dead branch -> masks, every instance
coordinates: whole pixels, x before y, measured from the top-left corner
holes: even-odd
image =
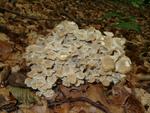
[[[150,74],[146,74],[140,73],[135,76],[140,80],[145,81],[150,81]]]
[[[61,19],[52,19],[50,18],[46,19],[38,17],[25,15],[20,13],[16,11],[11,10],[4,8],[0,7],[0,11],[2,12],[6,12],[14,14],[23,18],[31,19],[32,20],[36,21],[41,20],[54,21],[59,21]]]
[[[49,101],[48,102],[48,107],[52,107],[61,105],[65,103],[72,103],[82,101],[80,102],[85,102],[97,108],[105,113],[111,113],[106,106],[105,106],[99,102],[95,102],[85,97],[79,97],[75,98],[69,98],[62,100],[53,102]]]
[[[30,19],[35,20],[39,20],[35,17],[24,15],[18,12],[4,8],[0,7],[0,9],[1,11],[11,13],[21,17]]]
[[[34,16],[30,16],[22,14],[16,11],[11,10],[1,7],[0,8],[1,13],[2,12],[6,12],[14,14],[20,17],[25,18],[36,21],[44,20],[49,21],[61,21],[64,19],[55,19],[49,18],[47,19]],[[80,27],[82,22],[83,23],[88,24],[86,23],[90,24],[89,23],[97,24],[101,23],[101,20],[97,19],[94,19],[90,20],[92,19],[80,18],[76,18],[73,16],[69,14],[64,11],[63,11],[59,14],[65,16],[66,17],[72,21],[76,22]]]

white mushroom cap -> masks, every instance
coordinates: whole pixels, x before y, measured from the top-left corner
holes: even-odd
[[[104,33],[106,36],[113,37],[115,35],[111,32],[104,31]]]
[[[75,35],[78,39],[83,41],[86,40],[87,41],[88,40],[88,36],[87,31],[86,31],[83,29],[76,31]]]
[[[53,75],[52,76],[48,76],[47,79],[47,83],[53,86],[57,80],[57,76]]]
[[[49,50],[46,56],[47,59],[51,60],[55,60],[57,56],[57,53],[53,51],[51,51]]]
[[[25,83],[28,87],[32,87],[31,83],[32,81],[32,79],[31,78],[27,78],[25,79]]]
[[[82,80],[83,79],[84,79],[86,75],[85,74],[81,72],[77,72],[76,74],[77,78]]]
[[[126,77],[126,75],[118,73],[113,73],[112,75],[113,83],[116,84],[117,83],[122,79]]]
[[[43,86],[46,82],[45,77],[41,76],[42,77],[33,77],[32,82],[31,80],[31,85],[33,89],[37,89]]]
[[[112,80],[112,77],[110,76],[106,76],[104,80],[103,79],[102,83],[104,86],[109,86]]]
[[[67,52],[60,52],[58,56],[57,57],[58,59],[63,61],[69,59],[67,58],[71,55]]]
[[[72,33],[76,30],[78,30],[78,28],[77,24],[73,23],[75,22],[64,21],[62,22],[54,28],[54,32],[55,32],[61,37],[67,34],[68,33]]]
[[[106,71],[111,71],[115,68],[115,64],[112,58],[110,57],[112,56],[107,55],[105,57],[104,55],[101,59],[101,65],[105,72]]]
[[[55,95],[55,92],[52,90],[48,90],[42,93],[46,98],[53,99]]]
[[[77,80],[76,84],[74,85],[77,87],[81,85],[82,84],[84,84],[84,81],[82,80]]]
[[[71,85],[70,81],[68,81],[70,80],[66,78],[68,77],[64,77],[62,80],[62,84],[65,86],[70,87]]]
[[[75,84],[77,80],[77,78],[75,74],[68,74],[67,78],[68,80],[71,84]]]
[[[102,36],[101,32],[92,27],[91,27],[88,29],[87,30],[88,35],[86,36],[88,36],[88,40],[91,41],[93,41],[100,38],[100,36]]]
[[[96,77],[91,75],[90,75],[85,79],[90,83],[92,83],[96,81]]]
[[[37,89],[41,92],[44,92],[51,89],[53,86],[53,84],[51,84],[47,82],[48,83],[46,83],[42,86]]]
[[[117,61],[115,66],[116,72],[123,73],[124,74],[130,71],[131,69],[131,60],[126,56],[121,57],[118,61]]]

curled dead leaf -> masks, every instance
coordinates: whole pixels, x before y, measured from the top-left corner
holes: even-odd
[[[5,41],[0,41],[0,61],[2,61],[7,60],[7,59],[13,51],[13,49],[12,44],[9,43]]]
[[[6,81],[8,78],[11,70],[9,66],[7,65],[2,65],[4,66],[0,66],[0,71],[1,69],[0,74],[0,84],[2,88],[5,84],[6,82]]]
[[[34,94],[30,89],[21,88],[17,87],[7,86],[8,89],[11,93],[18,101],[20,103],[26,106],[29,106],[33,104],[37,104],[41,105],[42,104],[39,97]]]
[[[112,91],[113,95],[112,98],[111,103],[113,106],[122,107],[122,109],[123,109],[125,113],[144,113],[144,108],[140,102],[135,96],[136,95],[131,94],[134,93],[129,91],[131,90],[126,87],[116,86],[113,88],[113,93]]]
[[[1,110],[4,111],[9,112],[13,111],[17,109],[17,105],[16,107],[17,102],[15,98],[11,95],[10,94],[9,90],[5,88],[0,88],[0,112]]]

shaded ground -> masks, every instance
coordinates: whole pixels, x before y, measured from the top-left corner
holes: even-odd
[[[18,87],[26,87],[24,84],[25,75],[28,68],[25,64],[25,60],[22,60],[21,55],[24,51],[26,46],[32,42],[36,36],[28,35],[31,33],[36,32],[40,35],[41,34],[45,35],[57,24],[63,20],[70,20],[76,22],[82,29],[88,26],[92,26],[101,31],[111,31],[116,35],[114,36],[124,37],[127,39],[126,50],[127,54],[131,59],[134,65],[132,71],[127,76],[127,80],[122,82],[116,86],[112,86],[108,88],[104,88],[103,86],[99,85],[91,85],[87,84],[82,86],[78,88],[66,88],[60,85],[59,84],[58,93],[59,93],[58,100],[60,101],[49,102],[49,108],[47,108],[47,102],[43,99],[44,106],[39,106],[35,105],[31,108],[27,110],[27,107],[20,107],[21,111],[18,112],[23,113],[81,113],[102,113],[103,106],[96,101],[102,102],[105,108],[104,112],[107,113],[111,112],[114,113],[143,113],[142,109],[144,108],[139,101],[142,101],[135,96],[135,88],[142,88],[150,93],[150,87],[149,89],[150,81],[150,40],[150,6],[146,6],[146,8],[136,8],[128,4],[118,2],[118,3],[110,1],[100,0],[31,0],[33,1],[25,0],[0,0],[0,32],[5,34],[0,34],[0,61],[4,64],[0,68],[2,67],[0,77],[1,75],[1,81],[2,86],[6,86],[5,85],[4,81],[7,81],[7,85]],[[16,109],[18,104],[15,100],[21,98],[16,98],[23,94],[19,94],[9,99],[5,99],[9,97],[11,96],[7,93],[1,95],[6,95],[1,97],[0,97],[2,104],[0,104],[0,109],[3,109],[7,111],[12,111]],[[113,27],[114,23],[119,22],[119,17],[123,21],[127,20],[128,21],[131,16],[135,18],[135,22],[137,22],[140,27],[140,31],[123,29],[117,27]],[[26,94],[23,98],[25,100],[20,102],[29,105],[32,103],[39,103],[39,100],[32,101],[26,102]],[[115,92],[120,95],[111,95],[112,91],[116,91]],[[32,98],[34,94],[32,90],[32,93],[27,95]],[[9,71],[12,66],[14,70]],[[1,92],[6,89],[1,88]],[[144,107],[148,109],[149,105]],[[78,98],[83,96],[86,98]],[[20,68],[17,70],[18,66]],[[89,103],[85,104],[84,102]],[[111,12],[118,12],[116,13]],[[74,98],[76,99],[69,99]]]

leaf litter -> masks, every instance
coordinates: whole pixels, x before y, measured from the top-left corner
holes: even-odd
[[[28,0],[14,0],[14,2],[5,0],[1,0],[0,3],[0,59],[0,79],[1,84],[0,93],[0,107],[1,113],[6,112],[10,112],[14,113],[17,111],[21,113],[82,113],[103,113],[103,107],[105,108],[104,112],[109,113],[150,113],[149,96],[150,91],[149,87],[150,83],[149,79],[149,72],[150,64],[149,53],[150,45],[149,41],[150,35],[149,29],[150,31],[149,19],[150,15],[146,9],[142,9],[143,14],[139,9],[130,7],[123,4],[118,5],[110,1],[107,2],[102,0],[101,2],[96,0],[92,1],[89,0],[85,1],[77,0],[76,2],[72,0],[64,0],[60,2],[60,0],[33,0],[32,2]],[[30,70],[26,65],[26,61],[22,57],[26,46],[33,43],[37,36],[42,35],[47,35],[51,30],[55,26],[60,22],[67,19],[74,22],[78,24],[80,28],[86,28],[92,26],[99,30],[113,32],[117,36],[121,37],[125,37],[127,41],[126,45],[126,49],[127,55],[131,60],[134,65],[130,73],[127,74],[127,78],[123,81],[116,85],[112,84],[108,87],[104,87],[102,84],[98,83],[91,84],[87,83],[78,87],[65,87],[61,85],[61,81],[57,81],[58,85],[53,88],[56,92],[56,99],[52,100],[47,100],[43,97],[36,97],[41,100],[42,104],[38,104],[39,100],[34,100],[35,96],[35,90],[27,88],[24,82],[27,74]],[[129,17],[133,15],[136,19],[136,21],[141,27],[141,33],[133,30],[137,28],[129,29],[112,28],[110,25],[117,21],[114,17],[101,21],[101,18],[108,12],[114,11],[115,9],[118,12],[125,15],[125,17]],[[21,93],[25,92],[24,95]],[[7,86],[12,85],[9,87]]]

